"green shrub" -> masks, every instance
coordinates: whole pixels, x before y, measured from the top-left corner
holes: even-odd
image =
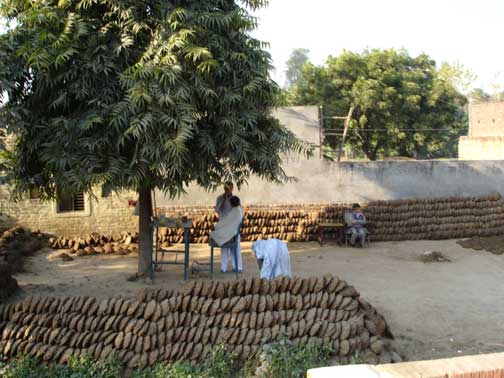
[[[308,369],[326,366],[329,365],[331,357],[331,348],[312,343],[302,346],[295,346],[287,338],[264,346],[261,356],[261,361],[264,368],[263,373],[266,378],[300,378],[305,377]]]
[[[191,364],[182,362],[177,362],[172,364],[160,363],[157,364],[151,368],[142,370],[137,370],[133,372],[131,378],[194,378],[198,377],[195,367]]]
[[[237,376],[237,372],[240,368],[236,365],[235,356],[231,353],[227,352],[224,346],[220,345],[215,347],[207,358],[201,363],[195,364],[183,362],[178,362],[171,364],[160,363],[149,369],[138,370],[133,373],[132,378],[233,378]]]
[[[88,356],[77,358],[70,358],[67,366],[65,367],[69,374],[63,377],[80,378],[113,378],[120,377],[121,369],[120,363],[114,359],[110,359],[103,361],[97,361]]]
[[[239,377],[248,378],[253,376],[257,365],[257,360],[250,360],[242,366],[238,365],[234,354],[227,352],[224,346],[216,346],[205,360],[200,363],[181,362],[157,364],[151,368],[133,371],[130,378],[230,378]],[[0,377],[5,378],[121,378],[121,366],[116,360],[96,361],[89,357],[71,358],[66,366],[53,365],[49,366],[40,364],[38,360],[28,357],[20,357],[6,364],[0,366]],[[288,340],[281,341],[264,346],[261,356],[262,362],[266,362],[266,368],[263,372],[265,378],[305,378],[307,369],[329,365],[331,349],[317,345],[295,346]]]
[[[40,365],[38,361],[32,358],[26,357],[21,357],[5,365],[0,368],[0,376],[6,378],[49,378],[48,372],[48,368]]]
[[[71,358],[68,364],[64,366],[56,365],[49,366],[40,364],[38,360],[30,357],[23,356],[12,361],[0,368],[0,377],[5,378],[119,378],[121,370],[119,363],[113,360],[101,361],[95,361],[89,357]]]
[[[203,368],[201,378],[232,378],[236,376],[236,371],[238,370],[238,366],[235,366],[236,361],[236,357],[234,354],[227,352],[224,346],[220,345],[213,349],[209,357],[207,357],[201,366]]]

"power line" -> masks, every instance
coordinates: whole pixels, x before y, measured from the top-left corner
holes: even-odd
[[[362,132],[366,133],[381,132],[387,133],[394,132],[444,132],[455,131],[457,130],[449,129],[397,129],[393,130],[385,129],[351,129],[347,131],[349,132],[353,132],[357,133]],[[342,136],[344,132],[328,132],[324,131],[322,132],[323,136]]]
[[[353,128],[355,129],[350,129],[348,130],[357,131],[372,131],[370,132],[377,131],[450,131],[455,130],[451,128],[437,129],[415,129],[411,128],[407,129],[392,129],[394,130],[388,129],[375,129],[369,128],[363,129],[359,129]],[[338,131],[340,129],[323,129],[324,132],[328,131],[330,132],[334,131]]]

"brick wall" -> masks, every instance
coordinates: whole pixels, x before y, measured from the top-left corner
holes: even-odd
[[[471,104],[469,108],[469,136],[459,138],[458,158],[462,160],[499,160],[504,159],[504,102],[484,102],[486,103]]]
[[[128,199],[136,199],[135,193],[124,192],[119,194],[112,193],[109,197],[101,198],[101,190],[95,190],[96,199],[86,195],[85,212],[57,213],[55,202],[43,202],[37,199],[27,199],[17,202],[11,201],[8,196],[8,189],[4,185],[0,190],[0,211],[4,219],[34,230],[39,229],[44,232],[64,236],[73,236],[96,232],[108,234],[125,231],[136,231],[138,227],[138,217],[133,215],[133,209],[128,206]]]
[[[504,160],[504,137],[462,137],[459,139],[458,156],[460,160]]]
[[[504,160],[490,161],[465,161],[453,160],[431,161],[387,161],[365,162],[344,162],[338,163],[315,159],[309,160],[285,160],[284,167],[286,173],[299,179],[284,185],[275,185],[255,177],[249,179],[248,184],[235,191],[245,205],[260,204],[345,203],[414,198],[429,198],[459,196],[480,196],[496,191],[504,195]],[[157,206],[166,207],[180,205],[196,205],[209,206],[214,205],[217,195],[221,194],[221,189],[214,193],[210,193],[192,184],[187,190],[188,195],[175,200],[164,197],[161,193],[157,193]]]
[[[504,102],[484,102],[486,103],[471,104],[469,109],[470,117],[470,124],[469,137],[490,137],[499,136],[504,137]]]

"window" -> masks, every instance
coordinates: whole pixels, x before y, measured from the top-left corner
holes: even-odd
[[[101,197],[103,198],[107,198],[112,196],[112,186],[109,184],[104,184],[102,187]]]
[[[60,213],[77,212],[81,212],[85,211],[85,199],[83,192],[72,195],[61,194],[57,200],[57,212]]]

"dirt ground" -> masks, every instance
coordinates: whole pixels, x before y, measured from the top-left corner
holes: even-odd
[[[329,245],[322,247],[315,243],[295,243],[289,245],[293,274],[306,277],[331,273],[344,279],[357,288],[363,297],[374,305],[386,318],[396,338],[396,349],[408,360],[417,360],[483,353],[504,351],[504,256],[463,248],[454,241],[375,242],[370,248],[354,249]],[[60,252],[40,253],[26,262],[27,272],[16,276],[22,289],[16,300],[28,295],[84,295],[101,297],[115,295],[129,296],[148,286],[140,282],[127,282],[126,278],[136,271],[136,256],[97,256],[77,258],[73,261],[65,262],[55,256]],[[183,266],[168,266],[156,275],[154,286],[181,287]],[[251,243],[243,243],[244,275],[258,275],[258,268],[251,251]],[[423,263],[420,257],[425,251],[438,251],[452,261],[440,263]],[[209,246],[191,246],[191,258],[201,261],[209,261]],[[217,256],[215,279],[234,279],[234,274],[220,274],[220,262]],[[194,279],[210,279],[201,276]]]

